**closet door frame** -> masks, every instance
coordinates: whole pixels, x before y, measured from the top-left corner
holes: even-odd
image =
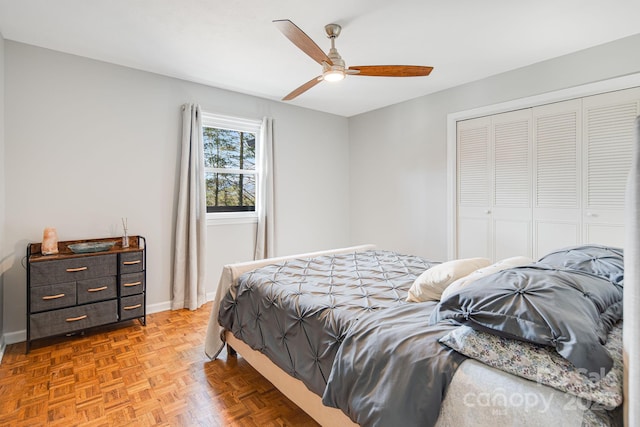
[[[455,259],[457,251],[457,237],[456,233],[457,215],[457,190],[458,186],[457,179],[457,122],[479,117],[539,106],[546,104],[610,92],[640,86],[640,73],[611,79],[538,95],[463,111],[452,113],[447,116],[447,225],[448,259]]]

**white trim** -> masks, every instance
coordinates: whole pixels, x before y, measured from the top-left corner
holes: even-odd
[[[245,169],[219,168],[205,167],[205,173],[216,173],[252,175],[256,177],[256,184],[260,173],[258,166],[258,161],[261,155],[258,143],[262,126],[262,120],[251,119],[220,115],[206,112],[202,112],[202,123],[203,127],[208,127],[219,128],[242,132],[250,132],[255,134],[256,143],[255,160],[256,160],[255,169],[251,170]],[[257,212],[217,212],[207,213],[207,226],[235,224],[257,223]],[[257,192],[256,194],[256,207],[259,202]]]
[[[26,341],[26,330],[27,329],[13,332],[5,333],[3,337],[5,342],[5,345],[8,345]]]
[[[207,226],[211,226],[243,224],[256,224],[258,220],[256,211],[252,211],[250,212],[215,212],[207,213]]]
[[[166,301],[164,302],[152,304],[147,304],[146,307],[146,315],[171,310],[171,301]]]
[[[0,365],[2,362],[3,357],[6,347],[4,335],[0,335]]]
[[[456,233],[457,203],[457,182],[456,178],[457,170],[457,137],[456,130],[457,122],[450,119],[451,115],[448,115],[447,120],[447,256],[448,260],[454,260],[456,251],[456,241],[457,237]],[[453,135],[453,144],[450,140],[451,135]]]
[[[609,92],[640,86],[640,73],[633,74],[559,90],[510,101],[453,113],[447,115],[447,253],[449,259],[454,259],[456,251],[456,219],[457,215],[456,196],[456,189],[457,185],[456,176],[457,153],[456,148],[456,123],[459,121],[547,104]]]
[[[258,171],[254,170],[246,169],[222,168],[215,168],[205,167],[205,172],[216,173],[235,174],[256,175]]]
[[[202,121],[203,127],[216,127],[230,130],[254,132],[258,133],[260,130],[262,121],[260,120],[227,116],[205,112],[202,112]]]

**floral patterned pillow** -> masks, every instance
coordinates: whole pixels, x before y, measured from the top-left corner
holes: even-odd
[[[461,326],[440,339],[441,343],[469,357],[501,370],[551,387],[603,406],[603,409],[611,410],[623,402],[622,321],[619,321],[610,331],[605,347],[613,359],[613,367],[606,375],[602,372],[600,378],[594,378],[594,374],[576,368],[552,348],[502,337],[476,330],[466,326]]]

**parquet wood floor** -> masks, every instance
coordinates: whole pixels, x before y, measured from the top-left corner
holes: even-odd
[[[204,353],[204,339],[211,307],[211,302],[197,311],[182,310],[157,313],[147,316],[147,326],[141,326],[137,320],[89,331],[84,335],[39,340],[34,342],[30,353],[25,355],[25,343],[7,346],[0,368],[0,426],[208,426],[318,426],[315,422],[276,389],[239,356],[228,356],[224,351],[218,360],[210,361]]]

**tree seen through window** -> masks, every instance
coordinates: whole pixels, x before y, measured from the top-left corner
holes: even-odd
[[[255,211],[256,186],[255,152],[256,138],[254,133],[212,127],[203,127],[203,134],[207,208],[209,212]]]

